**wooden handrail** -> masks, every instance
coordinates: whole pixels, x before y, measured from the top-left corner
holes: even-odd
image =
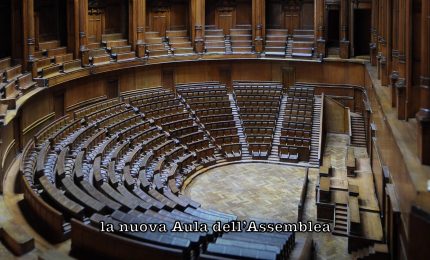
[[[352,125],[351,116],[351,112],[349,108],[346,108],[348,112],[347,114],[348,118],[348,133],[351,141],[352,135]]]
[[[322,93],[321,98],[321,105],[320,122],[320,130],[319,128],[320,135],[319,137],[318,160],[321,165],[322,156],[323,148],[322,150],[323,140],[323,136],[325,133],[323,132],[325,128],[324,125],[324,97],[325,97],[324,93]]]

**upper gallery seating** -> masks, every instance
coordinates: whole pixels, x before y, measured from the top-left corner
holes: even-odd
[[[147,56],[150,58],[161,56],[167,56],[171,53],[170,52],[169,46],[163,37],[160,36],[159,32],[145,32],[145,40],[147,48]]]
[[[193,47],[189,38],[188,33],[186,30],[177,30],[173,31],[166,31],[166,39],[170,45],[171,50],[174,55],[186,55],[193,54]]]
[[[293,36],[292,49],[292,56],[295,57],[311,57],[313,56],[314,46],[314,31],[312,30],[303,30],[295,29],[294,32]]]
[[[265,51],[266,55],[275,55],[284,56],[286,55],[286,51],[288,40],[288,30],[286,29],[267,29],[266,32],[266,40]]]
[[[207,53],[225,53],[226,51],[225,40],[225,36],[222,29],[218,29],[214,26],[206,26],[205,31],[205,48]]]
[[[56,40],[40,42],[36,45],[35,57],[36,59],[34,66],[36,66],[37,72],[39,77],[45,78],[58,75],[60,73],[66,73],[81,68],[80,60],[74,60],[72,53],[68,53],[67,47],[60,46],[60,41]]]
[[[94,38],[89,37],[89,41],[88,48],[90,49],[89,53],[90,59],[93,65],[97,65],[111,62],[112,61],[120,61],[127,60],[135,58],[135,54],[132,50],[132,47],[128,44],[128,40],[120,33],[113,33],[111,34],[103,34],[101,38],[101,42],[97,42]]]
[[[120,98],[103,101],[80,109],[51,123],[38,132],[25,148],[20,169],[25,200],[34,217],[38,219],[53,239],[59,242],[71,236],[72,252],[77,255],[89,253],[113,258],[117,257],[130,258],[139,252],[139,257],[168,257],[193,259],[200,256],[205,259],[216,257],[286,259],[294,246],[294,234],[255,234],[249,233],[221,234],[210,229],[206,232],[119,232],[120,223],[165,223],[169,231],[176,220],[186,223],[197,221],[211,225],[217,220],[226,223],[236,220],[236,216],[203,208],[196,202],[179,194],[180,181],[201,165],[211,165],[219,153],[216,143],[229,155],[226,146],[235,141],[233,130],[229,135],[217,135],[220,126],[229,125],[222,117],[229,118],[230,114],[226,102],[226,87],[216,83],[199,83],[177,87],[180,98],[168,90],[157,88],[125,92]],[[237,84],[237,91],[241,94],[238,102],[263,102],[263,99],[251,100],[241,95],[258,95],[276,102],[280,90],[276,84]],[[113,224],[114,232],[99,232],[102,222]],[[276,111],[259,116],[271,118]],[[265,140],[264,133],[260,133],[256,140]],[[208,137],[208,133],[216,135],[221,138]],[[256,145],[266,145],[262,142]]]
[[[200,83],[181,85],[176,86],[177,91],[195,113],[196,117],[203,125],[208,132],[215,140],[215,144],[219,146],[228,159],[241,159],[241,146],[235,125],[234,119],[230,105],[226,87],[216,82],[207,82],[205,83]]]
[[[305,161],[309,161],[310,157],[311,136],[313,119],[312,121],[314,98],[314,88],[310,87],[300,87],[296,86],[289,89],[283,125],[281,132],[279,155],[280,159],[284,161],[294,162]]]
[[[250,25],[238,25],[234,28],[230,28],[230,38],[232,50],[233,53],[251,53],[252,51],[252,30]]]
[[[14,108],[16,99],[21,95],[26,93],[30,91],[36,87],[36,83],[33,81],[31,73],[22,74],[22,66],[18,65],[12,66],[10,58],[0,59],[0,98],[5,99],[0,106],[0,117],[4,117],[7,108]]]
[[[279,111],[280,102],[282,97],[282,84],[275,82],[261,82],[257,83],[245,82],[234,82],[234,95],[239,111],[240,116],[242,121],[246,137],[252,157],[256,159],[267,159],[269,155],[273,138],[274,130]]]

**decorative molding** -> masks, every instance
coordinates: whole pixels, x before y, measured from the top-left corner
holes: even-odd
[[[51,112],[53,113],[50,113],[41,118],[40,118],[28,126],[24,129],[22,130],[22,134],[25,135],[47,121],[55,117],[55,112]]]
[[[4,169],[6,159],[7,159],[10,152],[15,145],[16,142],[14,138],[9,145],[8,145],[3,154],[2,167],[0,168]]]

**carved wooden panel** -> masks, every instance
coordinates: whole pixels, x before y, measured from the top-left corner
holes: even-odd
[[[225,35],[230,33],[230,29],[231,27],[232,29],[235,24],[235,8],[229,7],[221,7],[217,9],[217,10],[215,18],[215,22],[216,26],[220,29],[223,29]]]
[[[101,41],[101,35],[104,30],[103,23],[104,25],[103,19],[104,15],[101,13],[95,12],[93,12],[88,14],[88,36],[90,41],[99,42]]]
[[[170,10],[166,9],[165,10],[161,10],[155,11],[151,13],[150,28],[151,31],[155,31],[159,32],[161,36],[165,36],[165,31],[170,27],[169,24],[169,11]]]
[[[291,33],[294,32],[294,29],[299,29],[300,27],[300,9],[295,7],[293,8],[285,8],[284,11],[284,28],[289,30],[288,31]]]

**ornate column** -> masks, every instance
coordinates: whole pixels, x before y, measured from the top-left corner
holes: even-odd
[[[133,17],[132,21],[131,19],[132,24],[131,28],[133,36],[133,40],[131,42],[132,45],[137,57],[141,58],[145,57],[146,46],[145,43],[145,38],[146,16],[146,0],[133,0],[133,7],[130,13]]]
[[[82,66],[89,66],[89,49],[87,48],[88,40],[87,36],[88,30],[88,0],[80,0],[79,9],[79,32],[80,46],[80,50]]]
[[[325,0],[315,0],[315,21],[316,37],[315,41],[316,49],[317,56],[322,58],[326,56],[326,43],[324,38],[325,28],[325,21],[324,17],[325,11]]]
[[[399,23],[399,14],[398,16],[399,8],[399,0],[394,0],[393,4],[392,27],[392,71],[390,75],[391,88],[392,92],[391,103],[392,107],[396,107],[396,95],[395,86],[399,77],[398,67],[399,59],[398,43],[399,39],[398,37]]]
[[[252,36],[254,48],[256,53],[260,53],[264,51],[265,28],[265,1],[263,0],[253,0],[252,3]]]
[[[398,0],[398,26],[397,39],[398,37],[397,45],[398,51],[397,66],[397,70],[399,75],[398,80],[402,83],[396,82],[395,87],[396,91],[395,95],[398,119],[402,120],[405,119],[406,103],[406,73],[407,69],[406,45],[406,23],[407,19],[406,4],[406,0]]]
[[[34,12],[34,0],[23,0],[23,4],[22,8],[23,14],[23,20],[24,42],[24,59],[23,57],[24,62],[23,66],[24,70],[31,72],[33,77],[37,77],[37,71],[34,65],[35,59],[34,55],[35,49],[35,35]]]
[[[418,152],[421,162],[428,165],[430,164],[430,63],[430,46],[429,48],[430,40],[430,6],[429,1],[421,1],[422,6],[421,21],[421,66],[420,89],[421,87],[420,96],[420,109],[416,116],[418,124],[418,134],[417,138],[418,144]]]
[[[203,53],[205,50],[204,42],[205,32],[204,33],[205,25],[205,0],[191,0],[191,29],[190,27],[191,33],[192,43],[194,44],[194,48],[195,52],[199,53]]]
[[[376,0],[372,0],[372,7],[371,26],[371,42],[369,48],[370,46],[370,58],[372,66],[376,66],[377,64],[377,45],[378,39],[377,35],[378,25],[378,1]]]
[[[73,50],[74,58],[77,59],[80,57],[80,47],[79,28],[79,9],[80,1],[78,0],[73,0],[73,10],[71,13],[69,9],[68,12],[70,13],[68,14],[73,13]]]
[[[349,30],[348,24],[349,18],[348,20],[349,6],[349,1],[347,0],[341,0],[340,7],[340,25],[341,29],[340,36],[340,58],[346,59],[349,58],[349,45],[350,43],[348,39],[348,28]]]

